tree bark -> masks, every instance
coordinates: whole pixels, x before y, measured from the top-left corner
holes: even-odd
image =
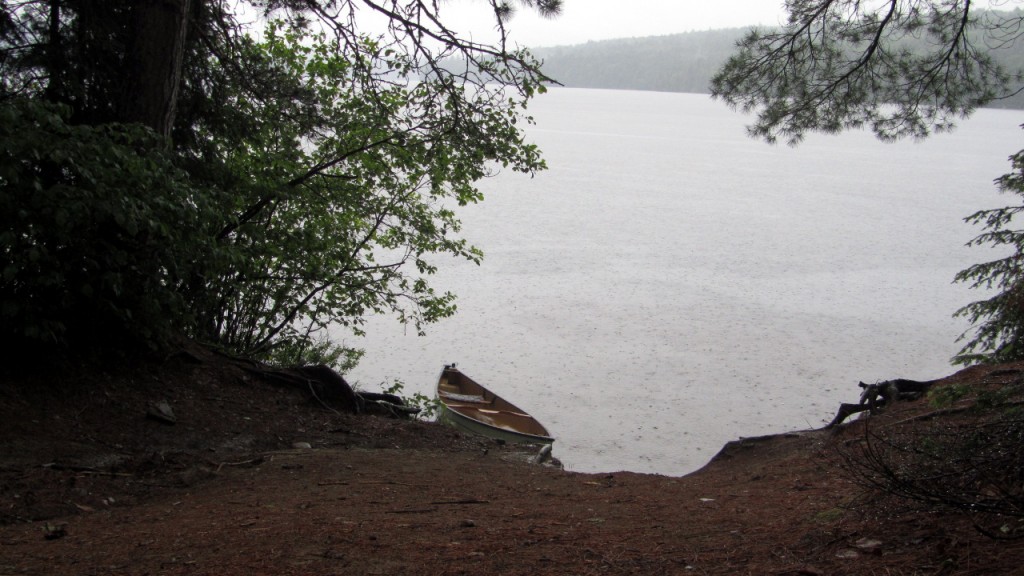
[[[182,75],[182,68],[188,21],[192,0],[138,0],[134,7],[133,24],[126,54],[120,113],[121,119],[126,122],[137,122],[148,126],[169,139],[175,116],[178,91]]]

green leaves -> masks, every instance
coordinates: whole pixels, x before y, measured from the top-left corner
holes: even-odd
[[[530,173],[545,167],[538,151],[519,131],[527,99],[544,90],[539,65],[528,53],[462,39],[438,20],[439,4],[403,0],[396,3],[341,3],[328,10],[316,3],[281,1],[261,4],[269,21],[258,36],[248,36],[225,4],[204,1],[189,16],[177,101],[163,117],[176,119],[169,141],[145,129],[110,122],[124,116],[124,62],[165,66],[164,54],[134,54],[129,28],[136,14],[133,2],[63,3],[52,21],[49,3],[31,0],[15,14],[18,26],[0,32],[0,254],[0,323],[4,340],[32,339],[63,343],[88,342],[94,333],[120,334],[120,341],[157,345],[180,332],[242,353],[282,362],[307,354],[343,362],[353,360],[323,340],[328,325],[359,327],[368,314],[389,313],[417,327],[455,313],[454,296],[430,285],[440,255],[479,261],[481,253],[460,237],[455,207],[482,200],[475,183],[501,166]],[[360,33],[359,23],[368,11],[376,11],[392,23],[370,37]],[[524,2],[545,14],[557,11],[558,1]]]
[[[231,182],[230,193],[221,195],[222,226],[218,245],[233,256],[231,266],[211,275],[201,289],[189,294],[199,336],[218,342],[241,353],[280,358],[279,349],[295,350],[297,343],[312,342],[334,324],[358,328],[368,314],[389,313],[417,328],[455,313],[454,295],[436,292],[427,279],[436,272],[432,255],[447,254],[479,262],[482,253],[457,236],[461,226],[452,207],[482,200],[474,182],[491,173],[494,161],[527,173],[544,167],[537,148],[525,142],[515,123],[518,117],[500,86],[456,87],[449,76],[420,77],[409,55],[367,39],[351,40],[361,59],[337,50],[326,37],[293,24],[270,22],[262,42],[246,39],[230,59],[252,63],[247,69],[254,78],[273,78],[273,84],[225,83],[217,87],[225,115],[240,113],[244,129],[220,130],[203,118],[193,129],[204,134],[203,173],[215,174],[218,182]],[[231,74],[214,60],[211,75]]]

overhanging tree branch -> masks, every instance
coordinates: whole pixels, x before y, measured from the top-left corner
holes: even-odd
[[[734,107],[757,112],[757,119],[750,129],[752,134],[772,142],[783,136],[791,143],[799,142],[807,131],[835,132],[846,128],[869,127],[884,140],[907,136],[920,137],[950,128],[954,120],[986,102],[1018,92],[1023,86],[973,44],[997,39],[1000,46],[1019,35],[1020,16],[976,15],[977,9],[970,0],[928,3],[917,0],[890,0],[881,5],[869,5],[853,0],[795,0],[787,4],[792,12],[786,26],[774,32],[753,31],[739,43],[739,50],[712,80],[712,94]]]

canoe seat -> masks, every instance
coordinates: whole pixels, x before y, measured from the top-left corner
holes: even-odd
[[[441,390],[439,393],[443,398],[460,402],[484,404],[489,403],[482,395],[472,395],[453,393]]]
[[[489,409],[479,408],[478,411],[489,414],[497,414],[517,417],[528,418],[533,418],[528,414],[519,412],[504,410],[493,410]]]

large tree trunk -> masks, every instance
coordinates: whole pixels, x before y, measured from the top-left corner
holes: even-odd
[[[191,0],[137,0],[133,15],[134,24],[127,48],[123,91],[121,99],[120,116],[123,121],[144,123],[160,134],[169,137],[174,120],[178,90],[182,74],[182,66]]]

